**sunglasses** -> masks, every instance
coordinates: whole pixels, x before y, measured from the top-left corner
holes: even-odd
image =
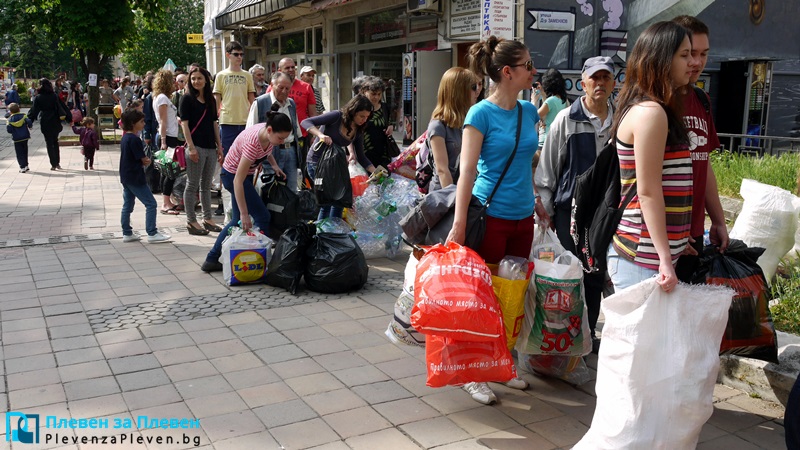
[[[231,52],[230,54],[235,57],[243,57],[244,53],[242,52]]]
[[[479,82],[471,85],[471,90],[475,92],[478,92],[483,89],[483,82]]]
[[[524,63],[521,64],[509,65],[511,67],[515,67],[524,66],[527,72],[528,70],[529,72],[533,70],[533,64],[532,60],[529,60]]]

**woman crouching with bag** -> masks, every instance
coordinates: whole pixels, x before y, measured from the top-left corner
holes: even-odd
[[[263,234],[267,232],[270,221],[270,215],[254,185],[253,178],[256,169],[266,158],[278,177],[286,177],[272,154],[273,146],[282,145],[292,130],[292,123],[288,116],[277,112],[278,105],[274,104],[268,113],[266,122],[254,125],[244,130],[234,141],[225,159],[220,172],[220,179],[223,187],[231,193],[232,219],[221,231],[201,268],[205,272],[222,271],[222,265],[219,261],[222,251],[222,243],[228,235],[230,226],[240,226],[245,231],[249,231],[253,226],[253,222]]]
[[[535,71],[528,48],[521,42],[491,37],[487,40],[474,44],[469,49],[468,58],[470,69],[481,77],[488,75],[497,85],[492,95],[473,106],[465,117],[460,160],[460,180],[457,186],[455,218],[447,240],[464,245],[467,234],[467,211],[473,194],[487,207],[485,238],[476,250],[487,263],[496,264],[506,255],[529,258],[533,237],[534,223],[533,217],[535,200],[533,191],[532,162],[538,143],[537,134],[533,131],[540,120],[534,104],[516,99],[521,91],[532,88]],[[462,387],[477,401],[486,404],[494,403],[497,398],[486,383],[468,383]],[[525,389],[529,384],[520,378],[515,378],[505,383],[510,388]]]

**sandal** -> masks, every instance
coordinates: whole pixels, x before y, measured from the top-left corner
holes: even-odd
[[[219,226],[215,224],[211,224],[207,222],[203,221],[203,225],[206,231],[218,232],[222,231],[222,227]]]
[[[198,228],[187,222],[187,229],[190,235],[208,235],[209,233],[208,229]]]
[[[177,210],[177,206],[173,206],[172,208],[162,209],[160,210],[161,214],[168,215],[179,215],[179,211]]]

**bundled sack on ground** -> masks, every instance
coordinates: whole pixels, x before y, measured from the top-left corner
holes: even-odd
[[[367,258],[387,257],[392,258],[396,255],[400,247],[402,231],[399,226],[399,220],[419,202],[420,195],[413,182],[397,175],[392,175],[374,181],[365,190],[363,194],[355,199],[353,209],[348,211],[348,221],[356,230],[355,238]]]
[[[731,354],[771,362],[778,363],[778,351],[777,338],[768,304],[770,299],[770,290],[761,268],[757,262],[765,250],[761,248],[749,248],[740,240],[732,239],[725,253],[719,253],[718,248],[714,246],[706,246],[697,269],[693,277],[693,282],[732,287],[736,292],[729,309],[728,321],[720,348],[720,354]]]
[[[305,270],[306,262],[306,253],[311,244],[316,229],[313,224],[300,223],[285,230],[277,242],[273,254],[270,260],[265,280],[267,285],[287,289],[290,293],[295,294]]]
[[[713,412],[713,391],[720,364],[718,350],[727,319],[728,310],[734,290],[719,286],[679,284],[671,293],[667,293],[651,278],[604,299],[601,306],[606,321],[603,330],[603,344],[599,354],[596,385],[597,399],[596,408],[589,431],[573,449],[687,450],[696,448],[701,429]]]
[[[318,233],[312,238],[312,242],[307,251],[307,263],[304,274],[306,285],[310,290],[317,292],[338,294],[358,290],[365,284],[368,278],[368,267],[362,251],[358,246],[353,238],[348,234]]]
[[[417,267],[414,289],[415,302],[411,317],[411,323],[414,328],[424,334],[441,336],[463,341],[494,341],[505,334],[501,311],[493,290],[491,271],[480,256],[473,249],[452,242],[443,245],[438,244],[430,248],[421,259]]]
[[[413,252],[409,257],[404,273],[404,279],[403,288],[395,303],[393,317],[385,333],[389,340],[395,344],[402,343],[407,345],[424,347],[426,340],[425,335],[415,330],[411,324],[411,315],[414,304],[414,283],[418,261]]]
[[[227,285],[233,285],[263,282],[267,271],[267,263],[270,259],[270,252],[273,242],[255,227],[246,233],[243,229],[232,226],[230,235],[224,240],[222,246],[223,268],[223,276]]]
[[[521,369],[533,374],[543,375],[549,377],[560,379],[572,385],[579,386],[592,380],[592,376],[582,356],[546,355],[535,355],[518,353],[518,364]]]
[[[764,184],[748,179],[743,179],[740,189],[740,193],[744,201],[743,207],[730,233],[730,238],[741,240],[750,247],[760,247],[766,250],[757,261],[762,270],[767,281],[771,282],[781,258],[795,246],[795,234],[800,208],[800,199],[784,189]]]
[[[273,174],[261,176],[263,184],[260,191],[261,198],[270,213],[270,227],[269,234],[271,238],[278,239],[283,232],[288,228],[296,224],[301,220],[299,214],[299,198],[297,193],[283,181],[277,179]]]

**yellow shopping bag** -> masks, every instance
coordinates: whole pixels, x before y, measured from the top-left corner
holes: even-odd
[[[510,280],[497,276],[498,265],[492,264],[488,264],[493,275],[492,277],[493,289],[501,309],[506,333],[506,337],[509,350],[513,349],[522,327],[524,316],[524,303],[526,293],[530,280]]]

